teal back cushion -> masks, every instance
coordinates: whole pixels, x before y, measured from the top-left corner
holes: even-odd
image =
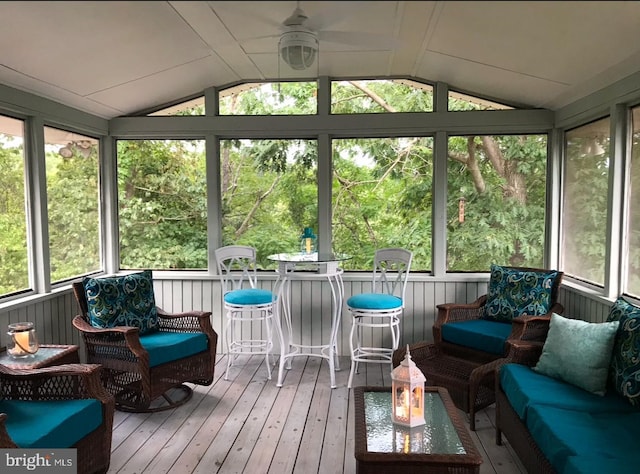
[[[544,315],[550,311],[552,303],[552,293],[554,284],[560,273],[556,271],[537,271],[511,268],[492,264],[486,302],[484,309],[483,318],[488,320],[510,322],[514,318],[525,314],[530,315]]]
[[[632,405],[640,408],[640,307],[634,305],[619,297],[612,306],[607,321],[619,321],[619,326],[613,349],[610,368],[610,379],[613,387],[619,394],[627,398]]]
[[[158,325],[158,316],[155,301],[151,270],[117,277],[93,278],[86,277],[83,282],[88,308],[89,321],[92,326],[99,328],[110,328],[118,326],[130,326],[139,328],[141,334],[157,331]]]
[[[617,321],[598,323],[592,323],[576,319],[569,319],[554,313],[551,317],[549,331],[539,360],[533,369],[539,373],[565,381],[598,395],[605,395],[612,350],[619,324]]]
[[[0,400],[0,411],[7,414],[6,426],[9,434],[14,442],[21,448],[70,448],[87,435],[96,429],[102,422],[102,406],[99,400],[93,399],[80,399],[76,400],[60,400],[42,401],[20,400]]]

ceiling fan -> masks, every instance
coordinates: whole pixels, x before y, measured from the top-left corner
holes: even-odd
[[[325,29],[321,23],[327,23],[326,15],[321,19],[311,19],[300,6],[299,0],[295,9],[283,22],[277,25],[281,33],[267,36],[247,39],[250,41],[271,38],[278,38],[278,57],[294,71],[302,71],[308,69],[314,65],[317,67],[318,57],[321,43],[334,43],[360,47],[369,49],[373,48],[388,49],[397,45],[397,40],[391,37],[363,32],[332,31]],[[308,23],[313,23],[315,27],[308,26]]]

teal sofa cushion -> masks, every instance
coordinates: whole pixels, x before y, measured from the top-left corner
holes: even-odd
[[[589,413],[636,413],[637,411],[621,397],[613,391],[609,391],[603,396],[597,395],[557,379],[546,376],[534,371],[529,367],[518,364],[505,364],[500,371],[500,384],[511,405],[520,418],[525,420],[530,406],[541,405],[547,405]]]
[[[91,325],[98,328],[111,328],[119,326],[139,327],[140,335],[158,330],[158,316],[155,301],[151,270],[146,271],[115,277],[93,278],[87,277],[83,279],[83,284],[88,307],[88,317]]]
[[[352,308],[357,309],[384,310],[401,308],[403,303],[401,298],[393,295],[374,293],[363,293],[361,294],[357,294],[351,297],[347,301],[347,305]]]
[[[93,399],[82,399],[78,400],[44,401],[16,400],[0,400],[0,412],[7,414],[6,425],[7,430],[13,441],[21,448],[47,448],[51,449],[60,448],[70,448],[102,424],[102,406],[99,400]]]
[[[271,291],[253,288],[233,290],[224,294],[224,302],[234,305],[260,305],[274,302],[276,299]]]
[[[618,393],[628,399],[633,406],[640,407],[640,307],[633,305],[621,297],[615,301],[610,310],[608,321],[619,321],[619,326],[612,352],[610,368],[610,376],[611,384]]]
[[[590,323],[582,320],[566,318],[554,313],[551,317],[548,334],[543,347],[542,353],[534,370],[542,374],[562,380],[596,394],[603,395],[606,389],[612,351],[619,323],[615,321],[600,323]]]
[[[149,365],[152,367],[200,353],[208,349],[208,339],[204,333],[186,333],[176,332],[158,331],[140,336],[140,342],[143,347],[149,354]]]
[[[638,474],[638,465],[640,461],[635,455],[629,453],[624,459],[618,459],[606,458],[606,460],[601,457],[589,455],[569,456],[566,461],[564,470],[562,474],[602,474],[606,473],[625,474]]]
[[[605,412],[591,413],[545,405],[534,405],[529,408],[526,424],[532,437],[545,456],[559,473],[564,473],[570,456],[589,456],[594,462],[589,472],[606,473],[617,472],[611,469],[610,461],[629,463],[638,468],[639,457],[637,446],[637,441],[640,434],[640,412],[630,413],[617,413]]]
[[[506,341],[511,333],[512,327],[511,323],[498,322],[481,319],[476,320],[460,321],[443,324],[441,328],[442,340],[492,354],[500,355],[504,354]]]
[[[546,314],[550,311],[553,286],[556,279],[559,275],[559,271],[534,271],[501,266],[492,264],[490,268],[490,277],[486,301],[482,318],[495,321],[511,322],[513,318],[525,315],[541,315]]]

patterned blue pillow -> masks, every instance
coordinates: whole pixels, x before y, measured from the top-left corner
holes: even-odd
[[[633,305],[621,297],[612,305],[607,321],[620,321],[613,349],[609,374],[612,385],[619,394],[627,398],[633,406],[640,407],[640,307]]]
[[[99,278],[84,278],[83,283],[88,306],[88,313],[90,324],[98,328],[110,328],[118,326],[129,326],[138,327],[141,334],[153,332],[158,329],[158,317],[153,289],[152,274],[150,270],[123,276]]]
[[[499,266],[492,263],[487,299],[484,309],[483,319],[505,322],[511,322],[513,318],[526,314],[531,315],[541,315],[546,314],[550,311],[553,286],[556,279],[559,275],[558,271],[542,271],[525,270]]]

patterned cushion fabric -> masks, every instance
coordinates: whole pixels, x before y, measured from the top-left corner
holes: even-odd
[[[551,298],[554,283],[559,274],[557,271],[548,271],[542,272],[516,269],[492,264],[487,299],[484,309],[483,318],[488,320],[509,322],[514,318],[525,314],[532,315],[540,315],[547,314],[551,307]]]
[[[158,317],[153,289],[152,274],[150,270],[141,272],[123,276],[99,278],[84,278],[83,284],[87,301],[90,324],[98,328],[110,328],[118,326],[130,326],[139,328],[141,335],[158,330]]]
[[[633,305],[622,298],[618,298],[611,308],[607,321],[619,321],[619,326],[613,349],[610,367],[610,379],[613,386],[618,393],[627,398],[632,405],[640,408],[640,307]]]
[[[576,319],[571,319],[552,313],[548,335],[543,347],[542,353],[534,369],[538,373],[559,379],[601,396],[605,394],[612,351],[619,323],[615,321],[600,323],[592,323]]]

